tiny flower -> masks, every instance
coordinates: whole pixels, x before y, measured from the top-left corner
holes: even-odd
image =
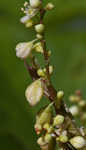
[[[50,127],[49,123],[45,123],[43,127],[45,130],[48,130]]]
[[[60,135],[59,140],[60,142],[65,143],[68,141],[68,136],[64,135]]]
[[[36,134],[39,135],[40,134],[42,130],[42,126],[39,124],[35,124],[34,129],[35,127]]]
[[[54,7],[53,3],[48,3],[45,8],[47,10],[52,10]]]
[[[43,95],[43,88],[41,82],[41,80],[39,79],[35,81],[29,86],[28,87],[26,90],[25,94],[26,98],[30,104],[30,105],[34,106],[35,105],[39,102]]]
[[[64,116],[60,115],[57,115],[54,119],[53,125],[55,126],[60,125],[64,122]]]
[[[44,29],[45,28],[43,24],[37,24],[36,26],[35,24],[35,29],[37,33],[43,33]]]
[[[77,116],[79,114],[79,110],[77,106],[75,104],[73,107],[72,105],[69,109],[69,110],[73,116]]]
[[[29,57],[33,48],[33,41],[32,41],[30,42],[19,43],[16,47],[16,56],[22,59],[24,59],[28,57],[28,55]]]
[[[62,99],[64,95],[64,92],[62,91],[58,91],[57,93],[57,97],[58,99]]]
[[[86,140],[81,136],[78,136],[74,137],[70,139],[70,143],[77,149],[84,148],[82,147],[86,146]]]
[[[39,42],[35,44],[34,47],[35,51],[41,53],[43,53],[43,47],[41,43],[42,42]]]
[[[36,8],[40,6],[41,2],[40,0],[30,0],[30,6],[34,8]]]
[[[29,6],[25,8],[25,11],[23,7],[22,10],[23,12],[24,10],[25,16],[20,19],[20,22],[24,24],[25,24],[31,19],[38,13],[38,9],[35,9],[30,6]]]

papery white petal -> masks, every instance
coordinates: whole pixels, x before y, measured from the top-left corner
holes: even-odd
[[[42,85],[40,79],[35,81],[29,86],[28,87],[26,90],[25,94],[26,98],[30,104],[31,105],[33,106],[37,104],[40,100],[43,95],[43,90]]]
[[[25,23],[31,18],[29,16],[25,16],[21,18],[20,21],[21,23]]]
[[[16,56],[23,59],[28,57],[31,53],[33,46],[33,42],[25,42],[23,43],[19,43],[16,47]]]

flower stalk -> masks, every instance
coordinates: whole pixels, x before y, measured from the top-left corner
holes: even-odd
[[[51,3],[46,4],[46,6],[43,6],[43,0],[30,0],[29,3],[25,1],[24,8],[22,8],[22,9],[25,15],[21,20],[21,21],[26,27],[35,29],[36,33],[36,40],[33,40],[30,42],[19,43],[16,48],[16,55],[24,61],[25,66],[29,73],[33,81],[33,83],[29,86],[28,87],[25,92],[26,99],[27,99],[31,106],[35,106],[41,99],[44,95],[50,102],[50,104],[44,108],[41,108],[41,109],[36,116],[36,123],[34,126],[36,133],[40,135],[39,140],[38,138],[37,142],[42,150],[54,150],[57,143],[60,149],[63,150],[77,150],[75,149],[85,150],[86,148],[86,132],[84,129],[82,132],[81,128],[77,127],[72,114],[78,113],[75,106],[75,108],[68,109],[64,100],[64,93],[63,91],[59,91],[55,89],[51,81],[51,76],[53,72],[53,67],[50,63],[50,51],[47,50],[47,45],[45,37],[45,32],[44,17],[46,13],[54,8],[54,5]],[[34,54],[34,52],[39,53],[43,56],[45,62],[45,66],[43,69]],[[29,57],[31,64],[27,64],[27,60]],[[83,103],[79,103],[80,106],[86,105]],[[75,97],[78,97],[80,100],[81,96],[82,95],[79,95]],[[74,97],[70,97],[73,99],[74,101]],[[54,108],[55,114],[53,111]],[[36,21],[35,23],[35,19],[36,17]]]

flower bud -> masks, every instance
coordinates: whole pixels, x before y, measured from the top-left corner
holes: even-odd
[[[48,3],[45,8],[47,10],[52,10],[54,7],[53,3]]]
[[[43,53],[43,48],[41,42],[39,42],[35,44],[34,47],[35,51],[41,53]]]
[[[41,2],[40,0],[30,0],[30,6],[34,8],[36,8],[40,6]]]
[[[33,26],[33,20],[30,19],[30,21],[29,19],[25,25],[28,29],[29,28]]]
[[[45,75],[44,71],[42,69],[38,69],[37,72],[37,73],[40,77],[44,77]]]
[[[36,124],[38,124],[42,125],[42,126],[46,123],[50,124],[52,117],[52,110],[51,106],[54,104],[52,103],[50,104],[44,109],[40,110],[40,111],[37,116]]]
[[[42,130],[42,126],[39,124],[35,124],[34,129],[35,127],[36,134],[39,135],[40,134]]]
[[[36,35],[37,39],[41,40],[43,37],[41,34],[38,34]]]
[[[49,143],[49,142],[52,138],[51,134],[46,134],[44,138],[45,142],[48,143]]]
[[[59,137],[59,141],[63,143],[66,143],[68,140],[68,136],[64,135],[62,135]]]
[[[81,136],[78,136],[74,137],[70,139],[70,143],[75,147],[73,148],[79,149],[84,147],[85,145],[86,147],[86,140]]]
[[[44,29],[45,28],[43,24],[37,24],[36,26],[35,24],[35,29],[37,33],[43,33]]]
[[[69,109],[69,110],[73,116],[77,116],[79,114],[79,110],[77,106],[75,104],[73,107],[72,105]]]
[[[29,86],[28,87],[26,90],[25,94],[26,98],[30,104],[30,105],[34,106],[35,105],[39,102],[43,95],[43,90],[41,82],[41,80],[39,79],[35,81]]]
[[[76,95],[71,95],[69,98],[70,101],[73,102],[79,102],[80,101],[80,97]]]
[[[53,66],[49,66],[49,74],[52,74],[53,72]]]
[[[29,57],[33,48],[33,41],[32,41],[30,42],[19,43],[16,47],[16,56],[22,59],[24,59],[28,57],[28,55]]]
[[[53,125],[55,126],[60,125],[64,122],[64,116],[60,115],[57,115],[54,119]]]
[[[53,126],[50,126],[48,130],[48,133],[52,133],[54,130]]]
[[[48,130],[50,127],[49,123],[45,123],[43,127],[45,130]]]
[[[57,97],[58,99],[62,99],[64,95],[64,92],[62,91],[58,91],[57,93]]]
[[[86,106],[86,101],[85,100],[81,100],[79,103],[79,106],[82,107]]]

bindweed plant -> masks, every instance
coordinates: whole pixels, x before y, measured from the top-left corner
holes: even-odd
[[[86,103],[82,98],[80,91],[78,91],[73,95],[69,97],[70,101],[74,103],[76,103],[68,109],[64,101],[64,92],[62,91],[57,91],[53,86],[51,81],[51,77],[53,72],[53,67],[54,66],[50,65],[50,61],[51,51],[47,49],[47,47],[45,37],[45,32],[44,17],[47,12],[52,10],[53,8],[54,10],[54,5],[50,2],[51,3],[47,3],[44,7],[43,0],[29,0],[29,2],[24,2],[24,7],[20,9],[23,11],[24,15],[20,20],[27,28],[33,28],[35,31],[36,35],[34,39],[32,41],[20,43],[16,46],[16,56],[20,58],[24,63],[33,81],[31,85],[28,86],[25,92],[25,96],[27,100],[31,106],[35,106],[41,99],[44,95],[50,102],[50,104],[46,106],[39,111],[36,116],[36,122],[34,126],[36,132],[39,137],[37,140],[37,142],[42,150],[54,150],[57,144],[60,149],[61,150],[86,150],[86,130],[83,126],[79,127],[76,125],[75,116],[80,114],[82,115],[80,118],[82,122],[86,119],[86,115],[85,111]],[[44,68],[40,65],[36,56],[36,52],[43,56],[44,62]],[[30,60],[30,64],[26,61],[29,59]]]

